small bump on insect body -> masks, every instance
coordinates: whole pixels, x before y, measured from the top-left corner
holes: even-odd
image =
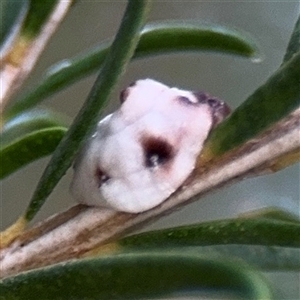
[[[99,168],[96,170],[96,177],[98,180],[98,184],[100,188],[103,184],[107,183],[107,181],[111,178],[106,174]]]
[[[218,99],[214,98],[209,98],[207,99],[207,103],[208,103],[210,107],[215,108],[219,106],[220,106],[220,101]]]
[[[207,101],[208,97],[209,97],[207,93],[200,91],[198,92],[192,92],[192,93],[196,98],[198,101],[198,103],[207,103]]]
[[[194,105],[198,103],[194,102],[189,98],[185,96],[179,96],[177,99],[181,102],[188,105]]]
[[[125,89],[123,89],[120,93],[119,99],[120,99],[121,104],[124,103],[129,94],[129,89],[127,88]]]

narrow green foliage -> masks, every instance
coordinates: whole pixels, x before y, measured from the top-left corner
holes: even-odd
[[[223,122],[213,132],[208,141],[209,146],[214,155],[220,155],[238,146],[255,137],[264,130],[276,122],[280,120],[299,107],[300,103],[300,52],[296,54],[273,75],[268,80],[265,84],[260,87],[244,102]]]
[[[1,179],[9,175],[29,163],[44,156],[51,154],[53,152],[67,130],[64,126],[65,126],[62,116],[47,110],[35,110],[26,112],[12,119],[6,123],[1,133],[0,158],[1,156],[0,173],[0,177]]]
[[[21,114],[7,122],[4,126],[1,133],[1,144],[0,148],[2,148],[8,144],[10,144],[21,137],[31,133],[38,130],[46,128],[51,127],[65,126],[66,124],[65,117],[57,113],[55,113],[49,110],[43,110],[31,110],[22,114]]]
[[[51,154],[56,148],[62,138],[65,134],[67,130],[65,127],[49,127],[34,131],[33,131],[16,139],[11,143],[1,147],[0,152],[1,161],[0,176],[0,180],[28,164],[38,159]]]
[[[73,261],[23,273],[0,281],[0,299],[137,299],[176,295],[193,295],[209,291],[218,297],[253,299],[272,299],[270,290],[261,274],[242,262],[250,263],[262,270],[300,270],[300,221],[295,216],[279,210],[268,210],[246,215],[236,219],[221,220],[133,235],[105,246],[119,252],[109,256]],[[124,71],[130,59],[179,51],[216,51],[254,58],[258,57],[257,47],[249,38],[235,31],[213,25],[201,25],[190,22],[182,23],[170,22],[148,26],[141,32],[151,0],[130,0],[119,30],[113,44],[105,44],[84,55],[63,63],[43,80],[37,88],[18,100],[5,115],[6,123],[2,132],[0,153],[1,161],[0,179],[32,161],[56,150],[41,179],[24,216],[28,222],[33,218],[55,186],[70,166],[76,153],[98,121],[99,114],[108,100],[117,81]],[[227,119],[213,132],[208,142],[214,155],[220,155],[254,138],[264,130],[299,107],[300,101],[300,18],[298,20],[281,67],[264,85],[259,88]],[[55,92],[101,68],[100,73],[86,102],[67,133],[53,115],[29,113],[21,114]],[[20,33],[32,39],[37,35],[58,1],[50,0],[42,4],[37,0],[31,0],[29,13]],[[20,6],[6,23],[12,26],[23,8]],[[8,27],[0,33],[12,30]]]
[[[56,5],[58,4],[59,0],[49,0],[45,1],[35,0],[30,0],[29,10],[21,30],[21,35],[25,35],[28,38],[33,38],[40,33],[40,31],[51,14]]]
[[[145,19],[149,6],[149,1],[144,0],[139,1],[131,0],[128,5],[118,33],[109,53],[105,61],[102,69],[83,107],[80,111],[71,127],[63,140],[59,145],[53,155],[38,185],[27,209],[25,217],[29,221],[33,218],[55,186],[70,166],[76,153],[86,138],[97,123],[99,112],[107,102],[110,95],[118,79],[123,73],[132,56],[138,41],[140,31]]]
[[[1,20],[0,25],[0,49],[1,57],[4,57],[9,50],[21,27],[29,6],[29,2],[26,0],[13,1],[11,0],[1,0],[0,19]]]
[[[255,58],[259,57],[258,47],[252,39],[243,33],[233,30],[229,28],[215,25],[204,25],[200,23],[192,22],[177,22],[168,22],[151,24],[147,25],[140,35],[140,39],[134,54],[133,58],[140,58],[154,55],[178,52],[197,51],[212,51],[243,56],[244,57]],[[49,96],[97,70],[101,67],[106,56],[110,49],[111,43],[105,43],[80,56],[60,62],[53,66],[49,71],[47,76],[33,90],[26,94],[21,96],[5,113],[5,118],[8,119],[15,115],[36,105]]]
[[[281,221],[282,215],[276,215],[268,216],[273,219],[266,219],[265,215],[260,218],[257,216],[250,219],[245,218],[214,221],[192,225],[159,230],[133,235],[122,239],[116,242],[116,249],[121,252],[150,250],[154,251],[157,249],[177,249],[183,253],[189,251],[200,254],[213,254],[220,257],[236,258],[241,259],[258,267],[264,270],[287,270],[300,271],[300,222]]]
[[[222,297],[227,296],[231,299],[271,299],[270,289],[261,275],[240,261],[230,261],[213,257],[175,251],[155,251],[150,253],[145,252],[124,254],[108,257],[69,262],[51,267],[25,273],[3,280],[0,284],[0,299],[45,299],[102,299],[137,299],[154,298],[176,294],[187,295],[192,295],[210,292],[215,296]]]
[[[201,246],[223,244],[241,244],[273,246],[300,247],[300,224],[265,219],[238,219],[215,221],[186,226],[160,230],[134,235],[125,238],[118,241],[118,245],[125,249],[133,247],[145,248],[154,247],[193,246]]]
[[[255,245],[253,244],[249,245],[241,244],[226,244],[224,245],[196,246],[188,247],[190,246],[176,247],[174,248],[185,253],[188,251],[202,255],[214,255],[223,259],[238,259],[258,268],[262,271],[287,271],[300,272],[300,249],[291,247]],[[163,249],[160,246],[159,249]],[[174,247],[172,247],[173,251]]]
[[[256,42],[247,33],[235,30],[229,27],[212,24],[204,24],[199,22],[193,21],[180,20],[180,22],[175,20],[161,23],[155,23],[147,25],[143,31],[140,42],[137,48],[136,56],[141,56],[182,51],[205,51],[226,53],[254,59],[259,59],[260,54]]]

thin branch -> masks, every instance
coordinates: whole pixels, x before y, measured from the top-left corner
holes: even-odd
[[[26,40],[22,35],[18,38],[13,49],[13,53],[4,58],[4,62],[1,62],[0,77],[1,86],[0,105],[0,112],[2,112],[9,99],[17,90],[22,84],[35,65],[45,46],[65,16],[73,1],[67,0],[69,1],[59,1],[40,32],[33,40]],[[14,52],[17,52],[18,56],[16,60]]]
[[[0,254],[2,277],[17,273],[22,271],[44,266],[63,261],[80,257],[97,246],[105,244],[142,226],[198,199],[209,192],[228,184],[240,181],[247,177],[256,176],[271,165],[273,161],[289,153],[300,149],[299,131],[300,127],[300,108],[281,121],[275,124],[255,139],[211,162],[203,166],[199,165],[184,186],[158,207],[140,214],[129,214],[78,205],[43,222],[21,236],[21,238],[8,248],[2,250]]]

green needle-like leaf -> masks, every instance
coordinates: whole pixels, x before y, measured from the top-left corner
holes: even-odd
[[[22,28],[21,35],[24,35],[30,38],[34,38],[37,34],[38,35],[41,29],[44,25],[47,20],[47,19],[52,12],[54,8],[59,1],[60,0],[50,0],[46,1],[34,0],[30,0],[29,10],[23,25]]]
[[[4,14],[4,27],[6,27],[7,20],[13,21],[13,28],[9,28],[8,32],[4,32],[8,37],[1,37],[1,42],[6,41],[1,50],[1,111],[3,111],[12,96],[20,87],[32,69],[48,41],[72,4],[72,0],[49,0],[45,1],[35,0],[22,1],[12,0],[8,1],[4,0],[4,4],[1,3],[0,15]],[[17,16],[11,17],[11,13],[15,13],[21,4],[24,4]],[[1,23],[3,21],[1,17]]]
[[[134,235],[124,238],[108,246],[113,250],[123,252],[156,249],[181,249],[182,253],[186,253],[187,250],[196,252],[202,254],[214,254],[222,257],[227,256],[241,259],[265,270],[287,270],[300,271],[300,224],[266,219],[263,217],[260,219],[241,219],[223,220],[201,223],[193,225],[153,231]]]
[[[0,284],[0,299],[45,299],[103,299],[135,299],[156,298],[161,296],[198,294],[211,292],[215,296],[233,299],[271,299],[271,291],[262,276],[243,263],[235,261],[221,260],[213,257],[173,251],[161,252],[121,254],[109,257],[75,261],[25,273],[5,279]]]
[[[1,163],[0,174],[0,180],[17,170],[33,161],[45,156],[50,155],[55,149],[66,132],[68,130],[64,127],[48,127],[39,130],[33,131],[29,134],[23,135],[20,138],[16,139],[11,143],[1,147],[0,152]]]
[[[201,246],[221,244],[243,244],[256,245],[275,246],[300,247],[300,224],[265,219],[237,219],[216,221],[201,223],[193,225],[160,230],[148,232],[127,237],[118,241],[117,245],[125,249],[133,247],[140,247],[144,248],[164,246]]]
[[[49,110],[34,110],[25,112],[12,119],[4,125],[1,134],[1,143],[0,148],[2,148],[8,144],[10,144],[21,137],[31,133],[38,130],[50,127],[64,126],[66,125],[65,118],[59,114],[53,112]]]
[[[45,110],[38,110],[36,111],[30,111],[20,115],[6,123],[1,134],[0,157],[1,157],[0,174],[0,179],[4,178],[20,168],[33,161],[47,155],[51,154],[55,149],[66,131],[61,116],[52,112]]]
[[[229,244],[227,245],[220,245],[185,247],[179,248],[182,252],[191,251],[203,255],[216,255],[217,257],[230,259],[240,259],[247,263],[260,269],[264,271],[289,271],[300,272],[300,248],[282,247],[271,246],[255,245],[245,245],[241,244],[237,245],[233,244]]]
[[[31,220],[43,204],[48,196],[66,171],[70,166],[76,153],[97,122],[100,110],[106,103],[118,79],[124,71],[133,54],[139,38],[139,33],[144,22],[149,6],[150,1],[144,0],[139,1],[131,0],[129,2],[118,33],[109,53],[106,58],[104,65],[90,93],[86,102],[63,140],[54,153],[37,187],[26,212],[25,218],[29,221]]]
[[[184,51],[214,51],[237,55],[257,59],[259,56],[258,48],[254,41],[244,33],[229,28],[216,25],[204,25],[199,23],[183,21],[177,22],[174,21],[147,25],[141,33],[139,42],[133,58],[139,58],[154,55]],[[6,112],[6,118],[9,118],[27,109],[36,105],[47,97],[64,88],[78,80],[85,77],[100,68],[110,48],[110,43],[107,43],[84,54],[69,60],[65,60],[52,67],[48,74],[42,82],[30,92],[18,99]]]
[[[215,155],[220,155],[227,151],[231,150],[236,147],[253,138],[266,129],[272,124],[280,120],[299,107],[300,103],[300,52],[296,54],[275,73],[265,84],[260,87],[244,102],[223,122],[214,130],[207,143],[207,148]]]

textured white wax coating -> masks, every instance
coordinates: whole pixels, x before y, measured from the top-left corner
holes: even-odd
[[[136,82],[121,93],[121,100],[124,101],[119,109],[99,122],[96,132],[88,141],[77,158],[74,168],[74,177],[71,186],[71,192],[78,202],[93,206],[110,208],[120,211],[135,213],[142,212],[157,206],[181,186],[193,170],[198,156],[214,122],[214,113],[212,108],[207,102],[199,101],[195,93],[170,87],[150,79],[145,79]]]

